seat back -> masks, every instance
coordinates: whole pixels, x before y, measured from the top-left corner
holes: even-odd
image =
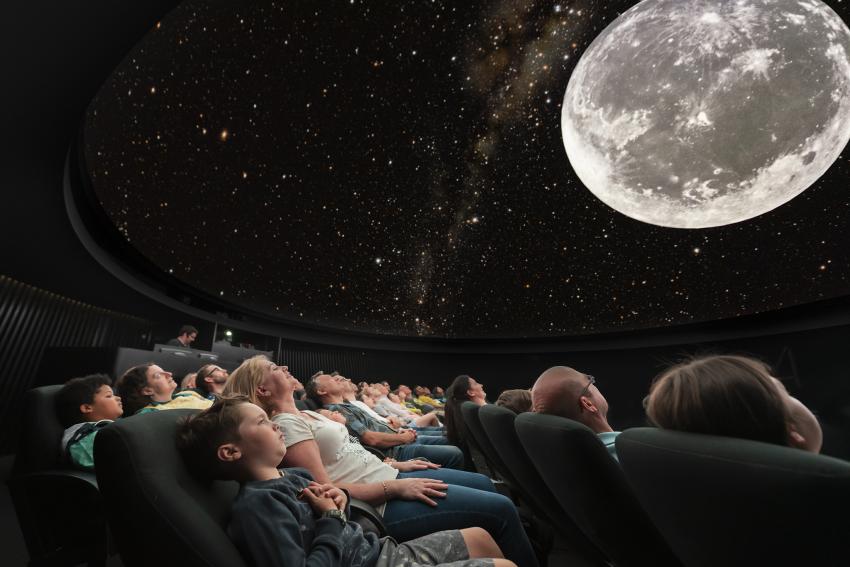
[[[467,440],[471,449],[479,452],[484,456],[487,466],[505,482],[511,490],[519,492],[518,481],[511,475],[509,470],[501,460],[484,431],[480,421],[479,413],[481,406],[467,400],[460,406],[464,424],[468,433]]]
[[[590,541],[574,522],[571,516],[565,514],[555,499],[552,492],[541,477],[525,449],[515,429],[516,414],[508,409],[494,405],[485,405],[480,408],[478,414],[482,428],[495,452],[499,455],[501,461],[507,467],[507,471],[517,482],[520,495],[538,517],[549,522],[572,546],[581,555],[600,562],[604,559],[599,548]]]
[[[64,428],[59,421],[56,411],[56,397],[63,385],[50,385],[32,389],[27,392],[24,398],[23,423],[22,431],[13,467],[13,476],[33,472],[51,469],[63,468],[67,466],[63,461],[61,443]]]
[[[310,410],[310,408],[304,399],[300,399],[302,400],[295,400],[295,405],[297,409],[301,411],[305,411]]]
[[[550,490],[562,512],[571,517],[586,536],[617,566],[676,566],[680,564],[648,518],[630,488],[620,467],[594,432],[582,424],[562,417],[525,412],[516,418],[515,430],[531,461]]]
[[[850,552],[846,518],[850,503],[850,463],[792,448],[739,439],[686,433],[650,428],[637,428],[622,433],[616,440],[617,451],[626,475],[647,513],[685,566],[818,565],[845,565]]]
[[[236,567],[245,566],[244,561],[226,533],[232,502],[239,490],[236,482],[202,482],[190,474],[176,448],[175,437],[178,420],[193,414],[198,410],[170,410],[132,416],[120,420],[99,432],[95,440],[95,453],[97,457],[97,476],[106,507],[108,520],[124,564],[128,567],[158,564],[164,561],[172,565]]]

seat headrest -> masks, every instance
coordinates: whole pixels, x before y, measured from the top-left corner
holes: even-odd
[[[62,461],[61,440],[64,428],[59,421],[56,411],[56,397],[63,385],[50,385],[32,389],[27,392],[24,399],[24,405],[22,429],[18,450],[14,466],[15,474],[57,468],[62,468],[66,466]]]
[[[617,450],[624,471],[643,506],[683,563],[690,565],[808,565],[835,564],[836,558],[847,555],[846,526],[841,520],[850,506],[850,463],[794,448],[748,440],[649,428],[625,430],[616,440]]]
[[[178,421],[194,414],[198,410],[167,410],[132,416],[120,420],[98,433],[95,443],[96,468],[99,485],[104,497],[111,526],[125,565],[151,565],[167,557],[170,563],[183,565],[230,566],[244,566],[242,558],[226,534],[231,505],[238,491],[237,482],[203,481],[191,476],[176,448],[175,439]]]

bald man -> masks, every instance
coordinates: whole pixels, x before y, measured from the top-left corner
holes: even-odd
[[[595,432],[613,458],[617,459],[614,441],[619,432],[614,432],[607,420],[608,402],[595,384],[595,378],[571,368],[563,366],[557,366],[548,369],[539,376],[532,389],[532,412],[560,416],[583,424]]]

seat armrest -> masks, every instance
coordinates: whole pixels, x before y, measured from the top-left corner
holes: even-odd
[[[71,469],[50,469],[45,470],[20,474],[9,478],[7,482],[11,486],[17,483],[36,481],[34,482],[53,482],[57,481],[73,483],[78,482],[84,485],[88,485],[95,490],[99,491],[97,480],[94,472]]]
[[[381,537],[385,537],[387,533],[382,517],[373,506],[362,500],[351,498],[349,503],[351,511],[351,520],[361,525],[365,531],[371,531]]]

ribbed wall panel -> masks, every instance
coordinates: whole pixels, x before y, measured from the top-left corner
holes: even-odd
[[[76,301],[17,281],[0,274],[0,452],[5,453],[14,450],[9,432],[16,430],[12,421],[19,419],[19,401],[34,379],[43,351],[47,347],[106,347],[117,346],[147,348],[145,338],[149,333],[152,325],[150,321]]]

